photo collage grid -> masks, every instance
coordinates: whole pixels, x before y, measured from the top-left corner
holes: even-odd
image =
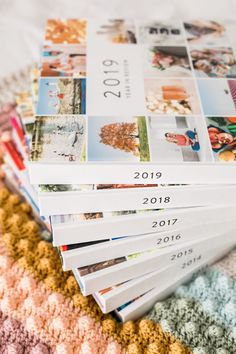
[[[70,162],[193,162],[232,162],[236,160],[236,45],[232,33],[232,24],[203,20],[179,22],[139,21],[119,19],[93,23],[93,33],[88,35],[88,22],[84,20],[49,20],[46,29],[45,44],[42,49],[41,66],[41,77],[39,87],[39,102],[37,108],[37,118],[34,129],[31,158],[33,161]],[[87,40],[114,44],[131,44],[140,46],[142,52],[145,98],[147,115],[129,117],[125,116],[93,117],[86,117],[86,50]]]

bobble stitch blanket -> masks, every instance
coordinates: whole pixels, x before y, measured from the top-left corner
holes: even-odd
[[[156,304],[149,313],[138,321],[121,324],[111,315],[102,314],[92,297],[83,297],[71,272],[63,272],[58,254],[53,248],[50,242],[43,240],[39,225],[32,219],[31,208],[16,195],[12,193],[3,185],[0,190],[0,222],[2,233],[0,245],[0,353],[94,353],[167,354],[185,354],[189,353],[200,354],[232,354],[236,352],[236,251],[234,250],[225,258],[202,273],[197,275],[187,284],[183,285],[169,298]]]

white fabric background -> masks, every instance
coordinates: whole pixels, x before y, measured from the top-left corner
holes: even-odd
[[[112,16],[110,17],[145,17],[161,19],[172,17],[189,18],[211,18],[218,19],[223,18],[236,19],[236,0],[0,0],[0,78],[13,73],[23,68],[38,59],[39,47],[42,41],[43,31],[44,25],[47,18],[60,17],[87,17],[91,18]]]

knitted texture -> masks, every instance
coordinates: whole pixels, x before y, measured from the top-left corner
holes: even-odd
[[[225,273],[230,277],[236,281],[236,251],[234,251],[230,253],[228,257],[226,257],[220,262],[216,263],[213,267],[215,269],[221,272],[221,271]]]
[[[21,322],[15,320],[9,316],[0,311],[0,352],[2,353],[21,354],[25,353],[30,354],[47,354],[52,353],[51,348],[40,340],[37,336],[35,336],[26,330],[24,326]],[[24,345],[21,344],[24,343]]]
[[[6,188],[0,188],[0,223],[2,230],[2,242],[0,249],[0,299],[0,310],[4,313],[23,323],[25,327],[32,335],[36,335],[50,347],[52,351],[59,353],[121,353],[125,351],[129,353],[158,353],[183,354],[191,353],[188,348],[170,333],[164,332],[159,324],[147,319],[142,319],[137,322],[128,322],[122,325],[117,322],[111,315],[102,313],[92,297],[83,297],[71,272],[63,272],[59,256],[50,243],[41,239],[40,228],[32,218],[29,205],[21,201],[19,197],[10,193]]]
[[[236,282],[229,278],[223,273],[219,273],[211,269],[207,272],[198,277],[188,285],[182,286],[177,290],[176,295],[179,297],[185,297],[197,300],[202,303],[203,310],[207,313],[211,315],[212,319],[232,330],[234,332],[234,336],[236,336]]]
[[[229,255],[215,265],[196,277],[186,285],[180,286],[172,297],[156,304],[147,316],[136,322],[130,321],[124,324],[120,324],[110,315],[103,315],[92,297],[83,297],[71,272],[63,272],[58,255],[49,242],[42,240],[39,227],[32,217],[30,206],[4,187],[0,188],[0,223],[2,231],[2,237],[0,241],[0,289],[1,353],[102,353],[111,354],[115,353],[180,354],[192,353],[197,354],[224,354],[235,353],[236,343],[236,302],[235,261],[236,251],[232,251]]]
[[[213,316],[211,312],[204,308],[202,304],[195,300],[184,297],[185,295],[178,298],[177,294],[164,302],[160,302],[155,305],[148,317],[149,318],[160,323],[163,329],[177,336],[180,340],[193,349],[194,354],[208,353],[210,354],[235,353],[236,341],[235,331],[223,324],[220,316]],[[219,321],[215,320],[218,317]],[[214,303],[217,304],[218,300]]]

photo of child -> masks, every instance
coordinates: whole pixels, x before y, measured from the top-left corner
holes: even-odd
[[[76,114],[86,114],[86,79],[59,78],[41,78],[39,82],[39,100],[36,111],[38,115],[53,115]]]
[[[87,26],[87,21],[83,20],[75,19],[69,19],[65,20],[59,19],[50,19],[47,21],[45,38],[46,44],[86,44]]]
[[[155,46],[153,47],[145,48],[145,76],[168,77],[179,77],[192,76],[189,60],[186,47],[161,46]]]
[[[179,45],[184,44],[184,39],[181,24],[177,21],[167,22],[159,21],[155,21],[148,20],[150,21],[143,21],[138,24],[139,29],[138,32],[138,43],[143,44],[148,44],[159,45],[157,44],[166,45]]]
[[[192,48],[190,52],[191,54],[192,61],[196,76],[201,77],[225,77],[232,78],[236,77],[236,63],[235,56],[232,49],[228,47],[214,47],[210,48]]]
[[[173,162],[194,161],[201,161],[204,152],[201,146],[201,123],[203,123],[201,117],[197,117],[169,116],[157,116],[155,117],[149,117],[149,125],[150,147],[152,161],[158,162],[165,161]]]
[[[200,145],[198,141],[198,137],[195,128],[194,131],[190,130],[186,131],[184,134],[166,133],[165,134],[166,139],[168,142],[176,144],[178,146],[184,147],[185,146],[189,146],[191,147],[193,151],[199,151],[200,149]]]
[[[148,141],[148,136],[146,122],[146,117],[115,117],[88,117],[88,161],[149,161],[150,159]]]
[[[146,107],[149,113],[154,114],[176,114],[183,115],[200,114],[200,108],[199,103],[194,84],[192,80],[177,79],[165,80],[145,79],[145,91]]]
[[[199,20],[188,21],[184,22],[184,26],[187,38],[188,41],[192,44],[198,44],[219,45],[223,45],[228,42],[228,40],[226,31],[226,27],[223,23],[215,22],[217,21]]]
[[[31,151],[31,161],[41,161],[53,163],[62,162],[81,162],[86,160],[86,152],[85,148],[86,140],[86,122],[84,117],[80,116],[65,116],[61,117],[49,116],[37,117],[34,126]]]
[[[95,30],[96,40],[100,39],[105,42],[119,44],[136,44],[137,42],[135,30],[135,25],[133,21],[132,20],[116,19],[109,19],[106,23],[102,23],[98,24],[97,25]]]
[[[44,46],[42,51],[41,58],[41,73],[40,73],[42,77],[76,77],[74,78],[86,77],[86,47],[82,45],[75,45],[71,46],[57,45],[58,46],[52,45],[54,46]]]
[[[215,159],[219,161],[230,162],[236,161],[236,117],[206,117],[209,139],[211,144],[212,150],[214,153]]]

